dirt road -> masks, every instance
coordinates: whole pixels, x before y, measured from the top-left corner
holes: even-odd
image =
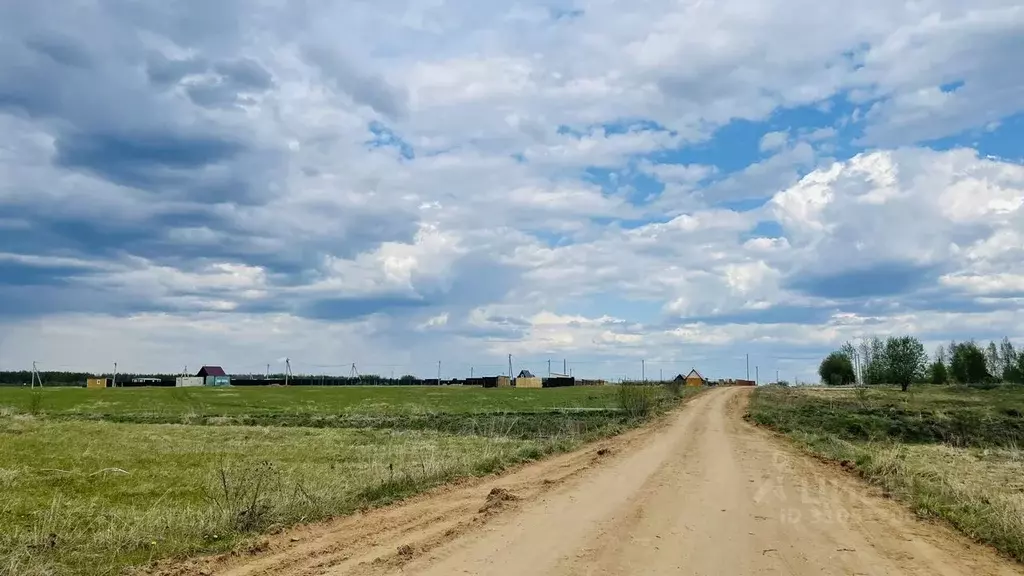
[[[923,523],[842,472],[799,455],[780,440],[743,422],[740,414],[748,389],[715,389],[695,399],[663,423],[572,453],[531,465],[504,476],[475,481],[426,494],[400,505],[279,536],[254,556],[221,558],[188,568],[186,572],[226,576],[403,575],[446,576],[460,574],[503,576],[538,575],[854,575],[953,575],[1024,574],[1024,570],[941,526]]]

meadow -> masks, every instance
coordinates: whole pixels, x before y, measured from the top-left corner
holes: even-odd
[[[261,534],[386,503],[460,477],[488,474],[627,429],[677,403],[679,397],[663,387],[608,388],[504,389],[413,387],[162,389],[0,389],[0,575],[117,575],[159,559],[249,547]]]
[[[1024,562],[1024,444],[1024,386],[999,386],[988,389],[946,386],[917,386],[904,393],[897,388],[875,386],[850,389],[802,389],[774,387],[759,388],[749,401],[748,416],[751,420],[785,434],[816,456],[837,462],[883,488],[891,496],[905,502],[920,516],[942,519],[978,541],[992,545],[1009,556]]]

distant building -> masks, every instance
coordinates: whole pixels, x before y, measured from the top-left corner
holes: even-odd
[[[230,385],[230,378],[220,366],[203,366],[195,376],[204,379],[204,385],[213,387],[220,386],[226,386]]]
[[[88,378],[86,382],[86,387],[90,389],[95,389],[111,387],[113,382],[112,378],[102,377],[95,377],[91,378]]]
[[[573,376],[561,374],[553,374],[543,380],[543,387],[547,388],[558,387],[566,387],[575,385],[575,379]]]
[[[511,387],[511,379],[507,376],[501,375],[499,376],[488,376],[482,378],[482,384],[484,388],[505,387]]]
[[[709,382],[695,369],[691,369],[691,372],[683,379],[686,386],[693,387],[705,386]],[[679,376],[675,379],[678,380]]]
[[[522,370],[516,378],[514,384],[515,388],[542,388],[543,382],[541,378],[534,375],[529,370]]]

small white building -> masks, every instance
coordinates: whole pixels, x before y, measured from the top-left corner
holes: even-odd
[[[192,376],[181,376],[176,378],[176,387],[200,387],[204,386],[205,382],[204,377]]]

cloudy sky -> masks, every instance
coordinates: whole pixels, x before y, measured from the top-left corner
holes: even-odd
[[[699,368],[712,377],[743,377],[746,353],[764,379],[813,377],[820,354],[846,340],[895,333],[914,333],[931,346],[953,338],[1024,337],[1024,8],[1018,0],[771,0],[517,0],[246,0],[63,0],[60,11],[44,1],[0,4],[0,369],[22,369],[36,359],[42,369],[170,371],[214,362],[233,372],[280,370],[286,356],[298,373],[392,372],[460,376],[505,370],[511,353],[516,367],[545,372],[548,358],[584,376],[639,377],[645,359],[648,377]]]

